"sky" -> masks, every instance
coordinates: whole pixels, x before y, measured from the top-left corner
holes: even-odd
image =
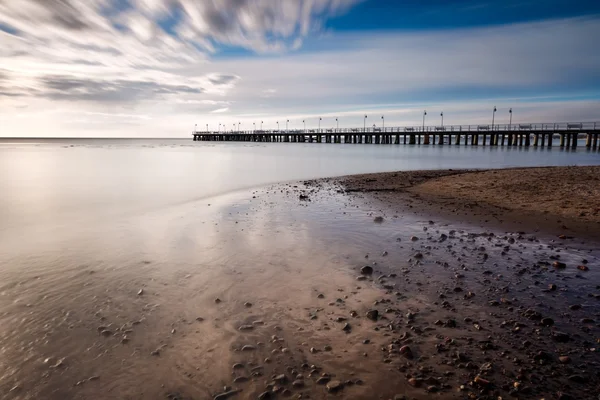
[[[143,0],[0,0],[0,137],[189,137],[192,130],[240,130],[288,128],[292,129],[322,127],[359,127],[367,114],[368,125],[402,126],[421,125],[425,109],[427,125],[440,125],[442,111],[445,125],[491,123],[494,106],[498,110],[494,117],[497,123],[507,123],[511,107],[514,123],[600,121],[600,1],[589,0]]]

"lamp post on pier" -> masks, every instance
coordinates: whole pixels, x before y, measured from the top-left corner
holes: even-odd
[[[263,128],[262,124],[263,126],[263,122],[261,119],[260,125],[260,129],[262,133]]]
[[[238,122],[238,133],[240,133],[240,128],[241,122]]]
[[[444,115],[442,111],[441,114],[441,127],[445,126],[444,125],[443,119],[444,121]]]
[[[495,105],[493,111],[492,126],[492,130],[494,130],[495,116],[495,114],[497,110],[496,106]]]
[[[424,132],[425,130],[425,118],[427,114],[426,110],[424,110],[423,117],[422,131]]]
[[[509,131],[511,130],[512,122],[512,108],[510,108],[509,111]]]
[[[318,132],[320,132],[320,124],[322,119],[323,118],[319,117],[318,128]]]
[[[306,131],[306,125],[305,120],[301,121],[303,122],[304,128],[304,134]]]
[[[339,131],[339,121],[337,117],[336,118],[336,132]]]
[[[218,133],[220,133],[220,131],[221,123],[218,123]]]
[[[288,132],[288,125],[290,121],[288,120],[290,119],[286,120],[286,132]]]
[[[385,131],[385,120],[383,114],[381,118],[382,120],[382,127],[384,133]]]
[[[257,123],[253,122],[253,126],[254,130],[253,128],[253,133],[255,133],[256,129],[256,124]]]
[[[363,127],[363,131],[366,132],[366,123],[367,115],[364,116]]]
[[[194,131],[195,134],[197,130],[197,124],[195,124]]]
[[[275,122],[277,123],[277,129],[279,132],[279,121]]]

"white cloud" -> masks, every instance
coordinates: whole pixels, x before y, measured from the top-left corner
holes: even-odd
[[[267,124],[291,118],[298,128],[302,119],[314,120],[322,115],[329,125],[336,115],[341,117],[341,126],[362,125],[361,114],[386,113],[386,124],[411,124],[419,120],[422,107],[445,109],[448,121],[487,120],[489,106],[511,104],[517,116],[531,120],[600,119],[598,100],[560,102],[561,90],[572,96],[584,94],[586,82],[592,82],[591,91],[600,83],[600,53],[595,50],[595,38],[600,36],[600,18],[584,18],[449,31],[335,33],[313,36],[326,19],[346,11],[356,0],[205,0],[134,0],[132,8],[117,12],[113,0],[72,1],[64,0],[0,0],[0,24],[15,28],[17,35],[0,31],[0,116],[4,120],[1,135],[27,135],[41,127],[50,135],[81,135],[82,126],[75,123],[82,114],[96,125],[94,134],[131,136],[131,126],[140,127],[136,131],[159,136],[175,134],[186,135],[193,123],[241,123],[246,127],[259,118]],[[222,44],[247,48],[256,52],[283,51],[275,56],[218,56]],[[542,101],[525,95],[532,92],[554,93],[559,97]],[[162,29],[157,20],[177,21],[170,29],[180,34],[174,37]],[[474,91],[482,101],[459,100]],[[309,51],[317,39],[320,51]],[[520,97],[514,100],[501,100],[507,96]],[[305,45],[302,53],[291,51]]]

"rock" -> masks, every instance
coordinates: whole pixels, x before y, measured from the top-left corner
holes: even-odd
[[[583,307],[579,304],[573,304],[575,305],[570,305],[569,308],[571,310],[579,310]]]
[[[258,399],[261,400],[272,399],[273,397],[272,392],[268,391],[266,391],[260,394],[259,393]]]
[[[233,370],[239,369],[243,369],[244,367],[245,366],[241,363],[235,363],[232,367]]]
[[[583,384],[588,382],[589,380],[586,376],[578,375],[572,375],[568,377],[568,380],[573,382]]]
[[[325,375],[326,376],[322,376],[317,379],[316,383],[321,385],[325,385],[326,384],[330,381],[330,377]]]
[[[367,277],[363,275],[359,275],[356,279],[356,280],[361,281],[367,280],[368,279]]]
[[[378,216],[374,218],[374,222],[376,223],[380,223],[384,222],[384,218],[382,216]]]
[[[554,261],[552,265],[553,265],[554,268],[559,269],[564,269],[566,268],[566,264],[562,262],[556,261]]]
[[[559,359],[560,363],[565,364],[567,364],[571,362],[571,360],[569,356],[560,356]]]
[[[222,302],[223,301],[219,298],[217,298],[213,301],[217,304],[218,304]]]
[[[366,315],[368,319],[372,320],[373,321],[377,321],[379,315],[378,310],[372,309],[368,311],[367,311]]]
[[[325,297],[324,294],[320,293],[317,297],[317,298],[322,299]]]
[[[429,386],[428,386],[426,390],[427,390],[427,392],[433,393],[437,393],[440,389],[437,386],[431,385]]]
[[[143,295],[144,291],[145,290],[141,289],[137,292],[138,297],[139,296]]]
[[[362,275],[371,275],[373,272],[373,268],[371,266],[367,265],[365,266],[363,266],[360,271]]]
[[[332,393],[341,390],[343,387],[343,385],[341,381],[335,380],[334,381],[330,381],[326,386],[328,391]]]
[[[590,269],[586,266],[584,265],[580,265],[576,267],[578,268],[577,269],[581,270],[582,271],[587,271]]]
[[[548,290],[551,291],[555,291],[557,290],[557,286],[554,284],[549,284],[548,286]]]
[[[423,257],[424,257],[422,253],[418,252],[420,253],[413,254],[415,255],[413,257],[418,260],[423,259]]]
[[[568,342],[570,339],[570,335],[566,333],[557,331],[554,331],[551,338],[557,342],[562,342],[560,343]]]
[[[253,304],[249,302],[245,302],[244,305],[246,307],[252,307]]]
[[[107,337],[111,336],[113,335],[112,331],[111,331],[107,329],[105,330],[104,330],[100,332],[102,336]]]
[[[409,346],[405,345],[399,349],[399,353],[409,359],[411,359],[413,358],[413,354],[411,349]]]
[[[236,377],[233,381],[235,383],[243,383],[248,381],[249,379],[248,377],[244,376],[238,376],[240,377]]]
[[[542,318],[541,322],[540,320],[541,325],[548,327],[554,325],[554,320],[552,318],[546,317],[544,318]]]
[[[250,330],[254,329],[254,326],[252,325],[243,325],[238,328],[241,331]]]
[[[305,385],[303,380],[296,380],[292,382],[292,386],[296,388],[301,388]]]
[[[412,377],[413,378],[408,379],[408,382],[411,386],[416,387],[420,387],[422,383],[422,379],[420,379]]]
[[[342,329],[342,330],[346,332],[350,332],[351,331],[351,327],[349,323],[345,323]]]
[[[244,345],[241,349],[241,351],[252,351],[256,350],[256,347],[252,345]]]
[[[489,387],[490,383],[490,381],[481,377],[482,376],[477,375],[474,379],[473,381],[477,386],[485,388]]]
[[[418,241],[419,239],[419,238],[415,236],[411,236],[410,240],[413,241]]]
[[[276,376],[275,376],[273,380],[278,383],[282,384],[286,382],[287,382],[287,378],[285,374],[281,374]]]
[[[332,346],[329,345],[325,345],[324,347],[324,351],[332,351]]]

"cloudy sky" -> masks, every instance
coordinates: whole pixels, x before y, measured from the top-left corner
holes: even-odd
[[[283,128],[289,119],[289,129],[315,126],[320,116],[324,127],[333,127],[338,117],[341,127],[360,126],[366,113],[370,124],[380,124],[384,114],[386,126],[420,124],[424,108],[431,124],[437,124],[443,110],[445,124],[490,123],[493,107],[497,105],[496,121],[508,120],[508,108],[513,107],[514,122],[600,121],[600,1],[589,0],[293,0],[0,0],[0,137],[36,136],[123,137],[187,137],[197,123],[199,129],[230,129],[239,122],[242,129],[252,129],[263,121],[263,129]]]

